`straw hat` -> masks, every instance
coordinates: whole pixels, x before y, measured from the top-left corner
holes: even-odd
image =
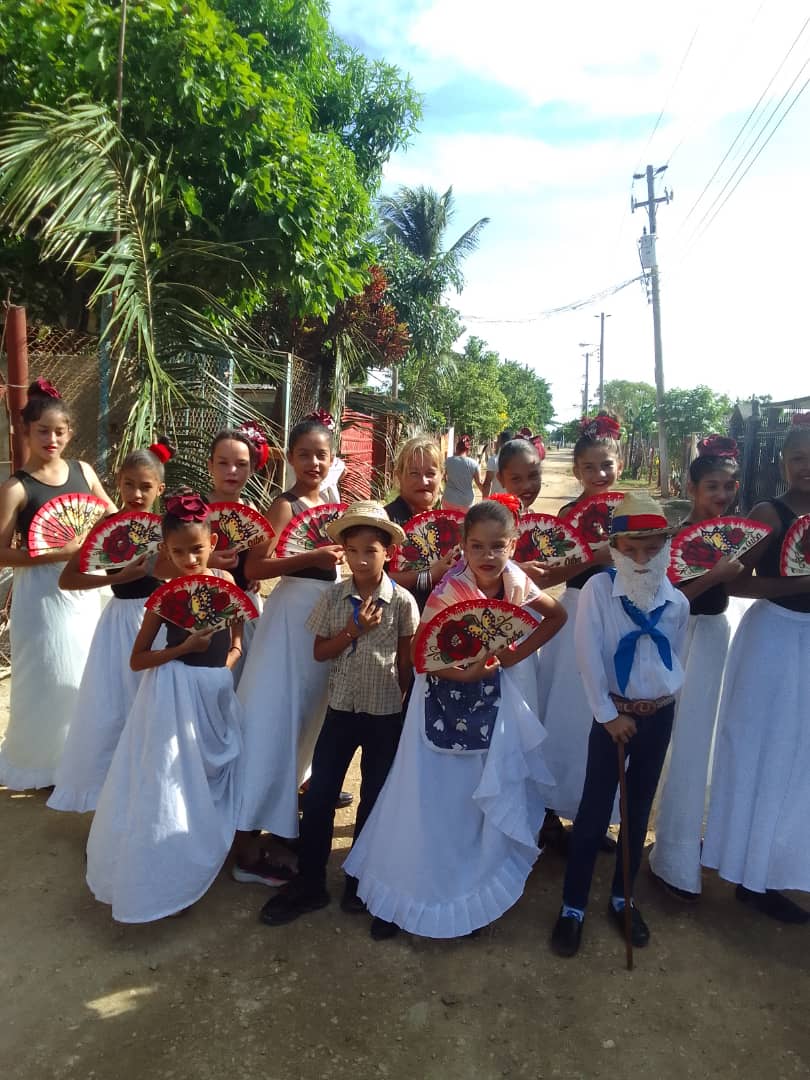
[[[392,544],[403,545],[406,541],[406,536],[401,527],[390,520],[385,509],[382,504],[371,500],[353,502],[340,517],[326,525],[326,532],[330,538],[337,543],[342,543],[342,534],[348,529],[362,526],[379,529],[387,533],[391,539]]]
[[[669,526],[661,505],[648,494],[631,492],[627,494],[617,507],[612,520],[610,530],[611,538],[619,536],[638,538],[658,535],[673,536],[678,530],[678,526]]]

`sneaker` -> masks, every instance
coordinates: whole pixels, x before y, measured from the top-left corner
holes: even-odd
[[[634,948],[641,948],[646,946],[650,939],[650,931],[641,914],[635,905],[631,903],[631,942]],[[608,906],[608,913],[624,939],[625,933],[625,914],[624,907],[617,911],[610,900]]]
[[[243,862],[234,862],[231,872],[233,879],[240,883],[254,883],[261,884],[271,887],[280,887],[292,881],[296,876],[296,871],[286,864],[271,862],[265,855],[261,855],[249,863]]]
[[[370,936],[377,941],[390,939],[398,934],[399,928],[395,923],[386,921],[382,919],[375,917],[372,921],[370,929]]]
[[[695,893],[682,889],[670,884],[668,881],[653,871],[652,867],[648,865],[648,871],[649,875],[656,885],[669,895],[682,902],[690,904],[695,904],[699,902],[700,898],[700,893]]]
[[[338,796],[335,805],[336,810],[344,809],[352,805],[354,798],[352,793],[345,791],[341,791]],[[298,802],[299,812],[303,811],[303,799],[309,787],[309,780],[305,780],[299,788],[298,795]]]
[[[768,890],[762,894],[748,889],[742,885],[738,885],[736,889],[736,899],[749,906],[753,907],[769,917],[786,924],[803,925],[810,921],[810,913],[776,890]]]
[[[357,894],[358,880],[354,877],[346,874],[343,894],[340,903],[341,910],[349,914],[359,914],[365,912],[366,909],[365,904]]]
[[[554,927],[551,937],[551,948],[557,955],[567,958],[573,957],[579,949],[581,941],[584,920],[580,920],[573,916],[564,916],[561,909],[560,914]]]
[[[261,922],[273,926],[283,925],[291,922],[303,915],[321,909],[330,903],[330,896],[325,888],[311,885],[298,878],[283,888],[262,907],[259,917]]]

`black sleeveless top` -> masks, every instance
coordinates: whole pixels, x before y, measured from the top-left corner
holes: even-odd
[[[333,582],[338,580],[337,567],[332,571],[318,567],[311,567],[297,571],[284,574],[284,576]],[[293,516],[311,508],[294,494],[288,491],[279,496],[289,502],[292,509]],[[237,584],[241,585],[237,578]]]
[[[391,521],[403,527],[415,515],[402,496],[398,497],[384,507]],[[416,600],[419,612],[423,611],[433,587],[432,583],[427,590],[421,590],[414,586],[409,590]]]
[[[717,615],[722,614],[728,609],[729,597],[727,585],[720,583],[710,588],[690,601],[690,615]],[[695,523],[685,520],[679,524],[679,528],[684,528]]]
[[[115,583],[114,576],[121,571],[117,569],[107,570],[108,576],[114,579],[109,583],[114,596],[120,599],[147,599],[163,582],[159,579],[150,575],[146,575],[136,580],[119,584]]]
[[[605,571],[608,567],[600,565],[596,566],[590,565],[578,574],[568,579],[565,584],[567,589],[581,590],[589,579],[600,573]],[[557,515],[559,517],[567,511],[576,505],[579,500],[575,500],[561,507]]]
[[[226,662],[231,643],[231,636],[230,629],[226,627],[214,634],[206,651],[201,653],[188,653],[176,659],[189,666],[210,667],[224,667]],[[166,622],[167,634],[167,647],[174,647],[179,645],[189,637],[189,632],[171,623]]]
[[[26,505],[18,512],[16,528],[22,539],[23,546],[27,546],[28,533],[34,516],[48,501],[61,494],[77,493],[92,494],[79,461],[75,460],[67,460],[68,474],[65,483],[61,485],[52,485],[44,483],[22,469],[15,471],[13,477],[21,482],[26,494]]]
[[[798,516],[779,497],[768,500],[780,519],[780,529],[771,535],[767,548],[756,567],[757,576],[764,578],[777,578],[781,576],[779,567],[782,541],[786,533]],[[810,593],[782,597],[778,599],[770,599],[769,602],[793,611],[810,614]]]

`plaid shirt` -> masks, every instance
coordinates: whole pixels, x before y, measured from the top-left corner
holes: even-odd
[[[402,700],[397,667],[398,639],[414,635],[419,619],[418,608],[412,595],[402,587],[395,587],[388,575],[383,573],[382,581],[372,595],[382,605],[382,622],[356,639],[356,649],[350,643],[332,663],[329,682],[329,704],[335,710],[376,715],[390,715],[401,711]],[[307,622],[307,628],[320,638],[332,638],[345,629],[354,609],[351,599],[361,600],[351,577],[324,592]]]

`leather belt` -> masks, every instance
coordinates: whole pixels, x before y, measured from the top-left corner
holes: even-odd
[[[616,707],[618,713],[640,717],[649,716],[675,702],[675,695],[669,695],[656,699],[628,699],[614,694],[610,694],[611,699]]]

